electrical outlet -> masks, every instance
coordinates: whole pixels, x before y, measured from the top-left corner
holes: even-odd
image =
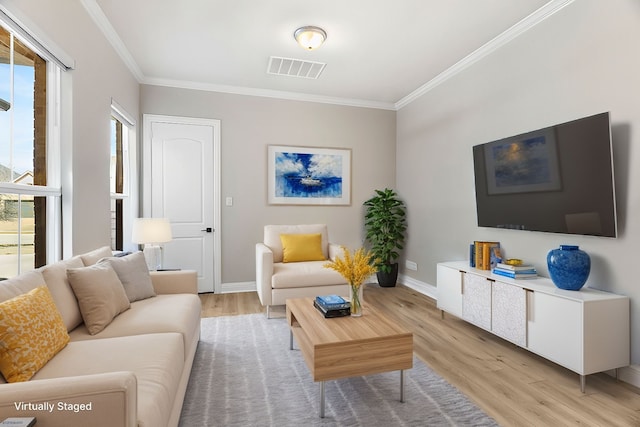
[[[406,260],[405,263],[406,268],[409,270],[417,271],[418,267],[417,263],[416,263],[412,261]]]

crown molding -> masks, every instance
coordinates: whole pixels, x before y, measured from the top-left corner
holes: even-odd
[[[557,12],[575,1],[576,0],[552,0],[505,31],[456,63],[408,95],[403,98],[395,104],[395,109],[399,110],[411,103],[446,81],[516,38]]]
[[[204,91],[225,93],[250,96],[273,98],[288,100],[310,102],[355,107],[391,110],[395,110],[395,105],[391,103],[358,99],[344,98],[293,92],[251,88],[247,87],[214,84],[149,77],[142,79],[142,84],[197,90]]]
[[[139,83],[144,84],[197,90],[264,97],[347,106],[391,110],[395,110],[395,103],[357,99],[325,96],[302,93],[264,89],[259,89],[244,87],[165,79],[145,76],[129,51],[95,0],[81,0],[82,4],[92,19],[105,36],[120,57]]]
[[[186,81],[149,77],[145,76],[140,68],[95,0],[80,0],[83,6],[137,80],[142,84],[198,90],[299,101],[398,111],[493,52],[511,41],[570,4],[576,0],[552,0],[499,35],[400,100],[395,103],[360,99],[344,98],[293,92]]]
[[[83,6],[94,22],[102,32],[120,57],[139,83],[143,81],[144,75],[140,68],[111,24],[100,7],[95,0],[80,0]]]

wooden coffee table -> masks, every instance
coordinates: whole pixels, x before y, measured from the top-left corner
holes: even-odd
[[[320,417],[324,417],[325,397],[325,381],[357,376],[361,376],[396,370],[400,370],[400,401],[404,402],[404,370],[412,368],[413,358],[413,334],[389,319],[376,309],[365,304],[363,317],[343,317],[326,319],[313,305],[314,298],[301,298],[286,300],[286,310],[287,320],[291,330],[290,349],[293,349],[293,338],[297,342],[315,383],[320,381]]]

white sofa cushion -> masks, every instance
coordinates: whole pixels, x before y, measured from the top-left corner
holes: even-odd
[[[100,260],[107,257],[112,257],[113,253],[110,247],[104,246],[95,250],[79,255],[85,267],[86,266],[90,266],[96,264]]]
[[[283,288],[296,288],[314,286],[333,285],[344,284],[345,280],[340,274],[333,270],[322,267],[328,261],[309,261],[307,262],[285,263],[274,263],[273,269],[272,282],[272,288],[276,289]]]
[[[264,236],[263,243],[269,247],[273,253],[273,262],[278,263],[282,262],[283,258],[283,249],[280,237],[281,234],[321,234],[322,250],[324,258],[328,258],[328,234],[326,224],[308,224],[304,225],[266,225],[264,228]]]
[[[130,309],[117,316],[105,329],[94,335],[90,335],[85,325],[81,325],[69,333],[72,342],[85,340],[133,335],[151,334],[167,332],[177,332],[183,335],[185,348],[187,348],[199,331],[201,305],[199,297],[194,294],[180,294],[164,295],[160,294],[155,297],[131,303]]]
[[[44,266],[39,269],[42,274],[56,304],[66,326],[69,332],[83,322],[79,306],[75,295],[68,280],[67,273],[67,268],[79,268],[84,267],[84,263],[80,257],[73,257],[71,259]]]
[[[0,302],[2,302],[26,293],[38,287],[47,285],[46,284],[41,272],[33,270],[22,274],[11,279],[0,281]]]
[[[71,342],[34,376],[32,380],[55,378],[121,371],[129,371],[135,374],[137,381],[137,392],[138,426],[152,427],[166,425],[170,415],[184,366],[185,355],[181,333],[166,333],[164,334],[152,334]]]

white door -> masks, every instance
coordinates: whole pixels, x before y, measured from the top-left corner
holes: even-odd
[[[220,122],[215,120],[166,116],[144,115],[144,178],[143,217],[169,218],[172,228],[173,240],[164,246],[164,268],[190,269],[198,272],[198,292],[220,292],[220,245],[219,168]]]

